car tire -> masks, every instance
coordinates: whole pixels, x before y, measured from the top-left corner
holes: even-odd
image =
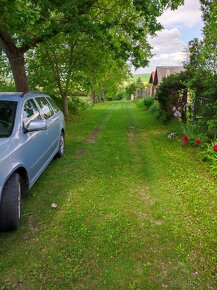
[[[18,173],[14,173],[8,180],[5,185],[3,189],[1,201],[0,206],[0,231],[10,231],[15,230],[20,226],[21,216],[21,209],[20,205],[21,197],[21,186],[20,177]]]
[[[65,149],[65,142],[64,133],[62,132],[60,136],[59,143],[59,149],[57,155],[57,157],[62,157],[64,155]]]

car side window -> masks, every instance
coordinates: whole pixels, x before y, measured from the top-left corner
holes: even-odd
[[[24,127],[28,127],[29,123],[33,120],[41,120],[40,112],[39,111],[33,99],[30,99],[25,102],[23,112],[23,121]]]
[[[52,98],[48,98],[48,100],[52,107],[55,113],[56,113],[60,110],[53,99]]]
[[[46,99],[47,98],[41,97],[40,97],[36,99],[39,106],[41,110],[41,113],[46,120],[50,118],[54,113],[50,105]]]

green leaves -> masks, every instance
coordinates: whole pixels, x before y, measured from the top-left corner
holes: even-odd
[[[199,128],[207,135],[212,138],[216,136],[216,108],[217,88],[216,80],[217,78],[217,33],[216,35],[217,25],[216,17],[217,13],[217,2],[201,0],[203,15],[203,17],[205,24],[203,31],[204,36],[202,40],[194,39],[189,44],[189,60],[185,66],[189,75],[188,86],[194,93],[195,110],[194,111],[194,121],[197,121]]]
[[[125,1],[107,0],[65,0],[61,1],[53,0],[16,0],[10,1],[0,0],[0,42],[8,57],[15,59],[19,53],[22,55],[32,49],[36,48],[41,44],[47,45],[52,47],[52,51],[43,51],[44,47],[32,54],[31,62],[40,63],[43,68],[41,70],[46,72],[42,59],[42,54],[47,64],[49,56],[47,60],[45,56],[52,52],[52,60],[55,55],[55,61],[49,62],[53,64],[58,63],[52,70],[54,75],[48,74],[50,76],[45,75],[45,79],[39,78],[43,84],[50,77],[54,79],[60,83],[60,78],[65,79],[66,74],[70,72],[66,82],[68,87],[71,80],[72,71],[76,72],[75,77],[77,78],[84,73],[86,78],[87,82],[92,83],[92,73],[87,81],[88,70],[86,70],[83,61],[86,57],[86,65],[91,73],[97,66],[97,77],[105,79],[111,78],[111,66],[114,75],[114,68],[120,67],[124,69],[119,73],[123,76],[126,70],[126,63],[129,59],[136,68],[148,65],[148,59],[151,55],[151,47],[148,43],[147,39],[148,35],[154,35],[161,27],[157,20],[164,10],[169,7],[174,8],[184,1],[180,0],[170,0],[169,2],[164,0],[129,0]],[[80,57],[72,61],[73,56],[67,50],[68,37],[79,39],[80,50],[76,48],[76,53]],[[62,40],[62,44],[67,46],[61,48],[61,43],[52,46],[52,40],[55,44],[59,36]],[[22,83],[26,83],[25,87],[28,87],[27,80],[20,82],[16,80],[16,87],[22,87]],[[37,64],[35,70],[32,66],[31,78],[37,68]],[[87,42],[94,53],[87,49]],[[87,54],[89,58],[81,53],[82,49]],[[13,66],[13,73],[18,70]],[[108,58],[108,64],[104,61]],[[18,69],[24,71],[24,67]],[[74,64],[72,69],[68,68]],[[33,59],[39,57],[39,60]]]

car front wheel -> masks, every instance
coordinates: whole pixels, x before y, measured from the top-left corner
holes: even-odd
[[[19,227],[21,219],[21,188],[20,177],[18,173],[14,173],[8,180],[5,185],[3,189],[0,206],[0,231],[6,231],[15,230]]]
[[[59,143],[59,149],[57,155],[58,157],[62,157],[64,155],[65,147],[65,141],[63,131],[60,136]]]

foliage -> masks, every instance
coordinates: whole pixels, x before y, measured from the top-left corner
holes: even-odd
[[[68,97],[68,101],[69,113],[72,114],[79,114],[83,111],[87,109],[89,107],[88,103],[84,101],[78,97],[76,96],[72,96],[74,97]],[[50,95],[55,102],[62,111],[63,111],[63,103],[60,97],[55,96],[57,95],[51,95],[50,93]]]
[[[160,105],[158,101],[154,100],[153,104],[149,107],[149,111],[153,113],[157,113],[158,118],[159,117]]]
[[[69,98],[69,112],[75,114],[79,114],[83,111],[87,109],[89,107],[88,103],[83,101],[77,97],[72,97],[74,98]]]
[[[190,122],[184,124],[181,122],[179,122],[179,126],[181,127],[180,133],[182,137],[183,135],[188,136],[189,140],[189,142],[191,145],[195,145],[195,141],[200,139],[202,147],[207,142],[209,141],[209,140],[207,136],[200,130],[197,124],[193,124]]]
[[[60,34],[51,40],[47,41],[28,53],[28,73],[29,77],[30,85],[32,89],[42,88],[44,91],[48,91],[52,94],[58,94],[62,96],[65,93],[71,95],[76,86],[72,86],[72,82],[75,80],[74,68],[77,62],[75,48],[77,44],[75,37],[67,36]],[[78,74],[76,70],[77,76],[78,78]]]
[[[121,89],[117,94],[113,96],[113,100],[117,101],[122,100],[126,98],[126,91],[123,89]]]
[[[136,85],[137,89],[141,90],[145,88],[145,85],[141,78],[142,77],[139,77],[136,82]]]
[[[14,82],[13,81],[11,77],[10,68],[7,58],[3,50],[0,47],[0,91],[3,92],[11,92],[15,90]]]
[[[160,84],[157,91],[157,98],[159,102],[160,106],[160,112],[165,121],[168,121],[173,119],[174,117],[173,110],[174,106],[176,108],[181,108],[181,116],[184,120],[185,116],[185,109],[184,105],[187,103],[186,94],[187,87],[186,86],[187,75],[184,71],[180,73],[171,75],[163,79],[163,80]]]
[[[128,84],[125,89],[126,90],[126,94],[129,98],[132,94],[134,94],[137,88],[137,86],[136,82],[131,82],[133,83]]]
[[[33,57],[29,57],[29,72],[30,82],[32,86],[37,87],[43,86],[45,90],[50,91],[52,90],[62,96],[67,95],[72,96],[74,90],[84,90],[88,93],[93,90],[96,98],[103,98],[112,97],[116,95],[122,83],[128,76],[128,66],[120,59],[115,59],[114,53],[110,50],[97,39],[91,38],[83,33],[80,37],[76,36],[68,36],[60,35],[38,47],[33,53]]]
[[[217,119],[216,115],[217,103],[217,81],[216,83],[217,75],[217,37],[216,33],[217,25],[216,17],[217,13],[217,1],[211,1],[201,0],[203,15],[205,25],[203,31],[204,36],[202,40],[195,39],[190,42],[188,48],[189,54],[189,58],[185,65],[186,70],[189,77],[187,85],[189,89],[193,92],[193,102],[194,106],[193,117],[193,122],[197,124],[198,128],[208,135],[211,138],[216,138],[217,134]]]
[[[149,109],[152,105],[153,107],[154,102],[154,98],[150,97],[146,98],[145,98],[143,102],[145,109]]]
[[[150,74],[151,73],[146,73],[144,74],[133,74],[133,78],[136,82],[138,79],[139,77],[142,81],[142,82],[147,84],[149,82]]]
[[[134,101],[134,102],[138,108],[144,109],[144,100],[142,99],[137,99],[135,100]]]
[[[60,35],[66,36],[68,35],[81,37],[82,34],[88,35],[90,40],[98,39],[108,49],[114,54],[115,59],[122,59],[125,63],[129,58],[135,67],[143,66],[147,64],[151,48],[147,40],[147,35],[154,35],[161,27],[156,18],[161,15],[164,9],[171,7],[173,10],[184,1],[180,0],[172,0],[168,2],[163,0],[155,1],[149,0],[145,2],[139,1],[126,1],[86,0],[68,0],[62,1],[40,0],[36,1],[28,0],[23,1],[19,0],[14,0],[12,6],[10,1],[0,0],[0,6],[1,17],[0,22],[0,42],[10,62],[17,89],[19,88],[28,89],[28,83],[26,78],[24,53],[36,48],[39,44],[43,44],[54,39]]]
[[[137,78],[136,79],[134,74],[133,78],[129,78],[129,80],[127,84],[126,86],[125,84],[125,94],[128,98],[129,100],[131,97],[131,95],[134,95],[143,90],[146,88],[147,88],[148,84],[144,82],[140,76]]]
[[[213,148],[213,146],[217,144],[217,139],[213,141],[212,144],[209,143],[204,146],[202,154],[203,154],[203,160],[209,162],[211,169],[212,173],[217,176],[217,150],[216,152]]]

